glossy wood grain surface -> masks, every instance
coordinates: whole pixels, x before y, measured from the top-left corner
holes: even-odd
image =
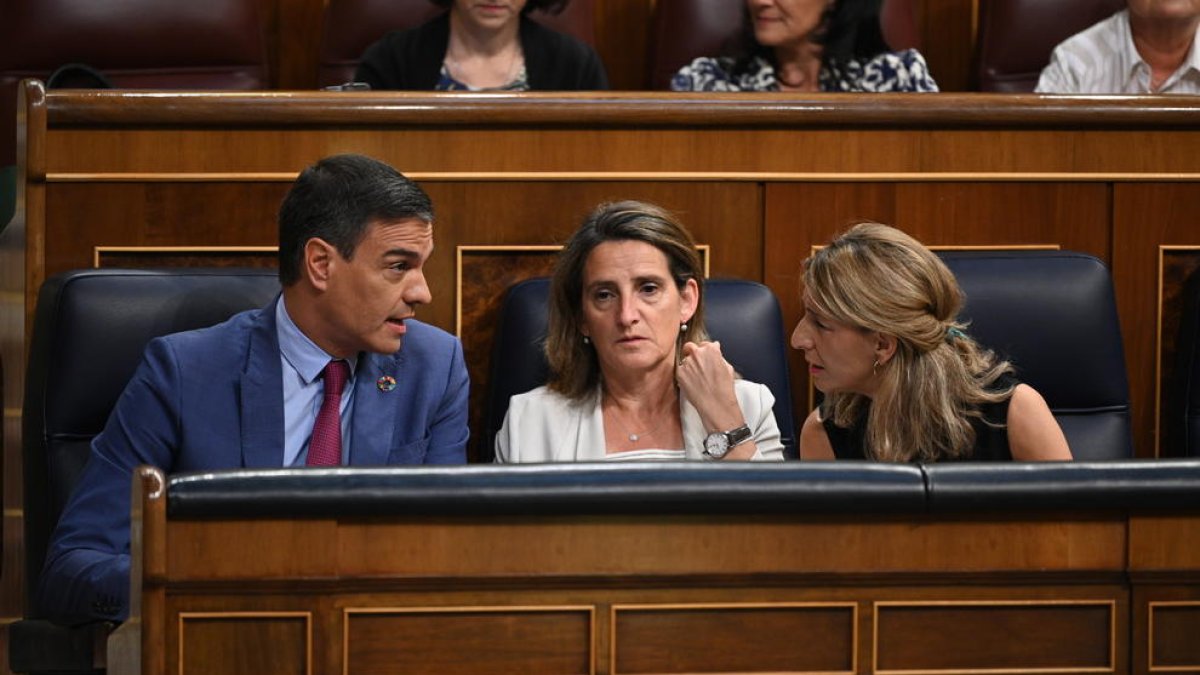
[[[166,569],[138,577],[142,633],[163,635],[162,641],[143,649],[143,673],[239,671],[261,667],[261,641],[278,642],[290,673],[310,653],[315,672],[517,673],[874,672],[1148,672],[1139,640],[1153,649],[1159,663],[1182,664],[1196,653],[1185,636],[1200,630],[1200,581],[1191,552],[1128,533],[1153,526],[1182,538],[1196,527],[1197,514],[1152,515],[1053,513],[947,517],[874,514],[793,516],[573,516],[349,517],[168,519],[152,502],[168,498],[147,492],[142,498],[142,536],[133,548],[166,548]],[[254,557],[238,552],[259,541]],[[1152,575],[1140,561],[1157,560]]]

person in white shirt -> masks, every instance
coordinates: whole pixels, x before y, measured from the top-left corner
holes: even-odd
[[[1200,48],[1197,37],[1197,28],[1200,24],[1200,0],[1128,0],[1127,8],[1066,40],[1055,48],[1050,63],[1042,72],[1035,91],[1041,93],[1084,94],[1200,94]]]
[[[552,375],[547,385],[512,398],[495,447],[497,463],[628,460],[783,460],[782,443],[773,411],[774,398],[766,386],[740,380],[723,356],[719,342],[708,341],[703,314],[703,268],[690,233],[667,212],[650,204],[628,201],[600,205],[574,234],[559,257],[551,282],[546,353]]]

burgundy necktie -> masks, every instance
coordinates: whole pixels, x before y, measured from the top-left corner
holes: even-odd
[[[323,372],[324,386],[323,402],[316,418],[310,442],[306,465],[311,466],[337,466],[341,464],[342,451],[340,409],[341,395],[349,375],[348,364],[342,360],[333,360],[328,363]]]

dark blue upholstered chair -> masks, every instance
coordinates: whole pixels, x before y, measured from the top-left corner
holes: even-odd
[[[944,252],[938,253],[956,276],[967,298],[963,316],[972,322],[967,331],[979,342],[1014,361],[1019,378],[1042,393],[1062,428],[1076,460],[1108,460],[1133,456],[1128,385],[1123,347],[1110,273],[1101,261],[1089,255],[1064,251],[1012,251],[1008,252]]]
[[[280,290],[274,270],[178,270],[89,270],[65,273],[48,279],[40,289],[31,340],[23,415],[23,462],[26,601],[25,618],[10,625],[9,644],[10,668],[16,672],[94,672],[93,663],[103,662],[103,637],[109,627],[101,623],[65,628],[45,620],[46,613],[36,605],[36,588],[50,535],[88,459],[91,439],[101,431],[113,406],[137,366],[146,344],[156,336],[212,325],[240,311],[266,305]]]
[[[704,288],[707,328],[713,339],[721,342],[723,354],[745,379],[767,385],[775,397],[774,413],[781,432],[785,456],[795,458],[798,453],[787,362],[787,332],[784,327],[777,299],[767,287],[749,280],[709,279]],[[542,349],[547,329],[548,278],[535,278],[513,285],[506,296],[497,330],[486,398],[484,448],[494,448],[494,439],[502,426],[510,396],[528,391],[545,383],[549,372]]]

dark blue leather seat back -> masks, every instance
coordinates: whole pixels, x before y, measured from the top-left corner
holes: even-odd
[[[775,398],[774,413],[781,432],[786,457],[796,458],[797,450],[787,359],[787,337],[777,299],[767,287],[749,280],[711,279],[705,282],[704,292],[707,327],[713,339],[721,342],[723,353],[744,379],[768,385]],[[502,307],[493,350],[485,415],[484,444],[493,449],[495,437],[502,425],[510,397],[544,384],[549,374],[542,348],[547,330],[549,278],[535,278],[512,285]]]
[[[1076,459],[1105,460],[1132,457],[1132,444],[1128,379],[1110,272],[1101,261],[1089,255],[1063,251],[1018,251],[1014,252],[944,252],[938,253],[956,276],[967,298],[963,315],[971,321],[968,331],[976,340],[1014,362],[1019,378],[1042,393],[1064,432]]]
[[[23,437],[26,579],[30,599],[42,566],[48,539],[89,457],[91,439],[102,430],[112,409],[139,362],[146,344],[154,337],[216,324],[243,310],[264,306],[280,291],[276,271],[243,269],[113,270],[73,271],[49,278],[40,289],[31,340],[23,415]],[[38,607],[27,605],[26,616],[41,617]]]

